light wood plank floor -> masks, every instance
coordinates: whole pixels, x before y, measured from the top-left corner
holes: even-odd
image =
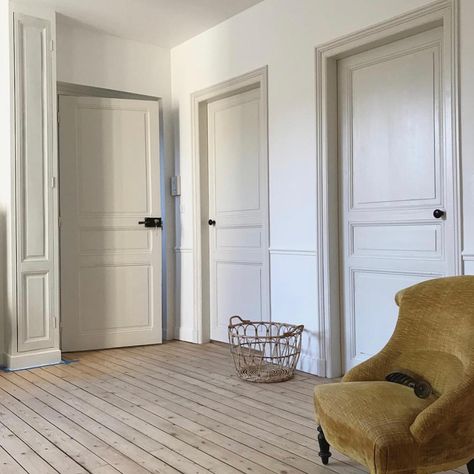
[[[278,384],[251,384],[243,382],[235,376],[227,346],[215,343],[199,346],[180,342],[173,342],[162,345],[70,354],[66,358],[79,360],[73,364],[0,374],[0,473],[66,473],[123,474],[158,473],[256,473],[361,474],[366,470],[335,452],[329,466],[324,468],[319,462],[315,438],[315,424],[312,417],[312,392],[314,385],[327,381],[300,372],[293,380]]]

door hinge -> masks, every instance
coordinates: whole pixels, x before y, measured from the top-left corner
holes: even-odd
[[[62,219],[60,215],[58,218],[58,227],[61,228],[62,224]]]
[[[60,122],[60,114],[58,109],[57,114],[57,124],[59,128]]]
[[[51,188],[54,188],[52,189],[56,188],[56,178],[54,175],[51,179]]]
[[[54,45],[54,41],[52,38],[50,41],[50,50],[53,51],[54,51],[55,43]]]
[[[56,317],[52,315],[51,317],[53,321],[53,325],[55,329],[58,327],[58,321]]]

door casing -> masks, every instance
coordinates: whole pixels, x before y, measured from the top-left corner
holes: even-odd
[[[201,344],[210,341],[210,329],[209,306],[210,302],[209,275],[209,260],[208,215],[207,210],[208,204],[207,121],[207,109],[208,103],[214,100],[231,96],[257,88],[260,88],[260,97],[263,102],[261,108],[264,112],[261,142],[263,146],[263,155],[267,165],[266,177],[268,181],[268,91],[267,82],[268,70],[266,66],[257,70],[194,93],[191,98],[192,104],[191,117],[193,138],[192,157],[193,211],[193,326],[191,337],[193,342]],[[264,273],[263,277],[268,279],[267,289],[268,307],[270,312],[269,319],[271,319],[270,288],[270,263],[269,250],[265,254]],[[269,242],[269,208],[267,204],[266,215],[266,226],[267,242]]]
[[[445,129],[444,153],[449,155],[452,163],[454,215],[455,245],[451,250],[454,255],[456,275],[462,273],[461,249],[461,213],[458,104],[458,0],[441,0],[317,47],[315,52],[316,70],[316,171],[317,234],[318,312],[320,338],[318,375],[330,378],[342,375],[340,301],[339,239],[338,186],[338,165],[337,60],[440,26],[443,32],[443,71],[445,86],[442,98],[445,112],[443,118]]]

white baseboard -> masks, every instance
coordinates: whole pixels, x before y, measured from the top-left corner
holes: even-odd
[[[314,375],[321,377],[325,377],[325,361],[321,359],[315,358],[309,355],[305,355],[301,354],[297,369],[297,370]]]
[[[198,343],[198,340],[196,332],[195,332],[193,327],[189,327],[180,326],[176,327],[175,326],[174,336],[175,334],[175,339],[186,342]]]
[[[13,355],[9,354],[4,354],[4,365],[7,370],[19,370],[57,364],[61,362],[61,351],[57,349],[38,352],[30,352],[23,354],[17,354]]]

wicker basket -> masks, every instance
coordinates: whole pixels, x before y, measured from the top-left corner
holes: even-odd
[[[304,326],[272,322],[252,322],[248,320],[243,320],[238,316],[232,316],[229,321],[228,332],[230,348],[238,376],[246,381],[263,383],[280,382],[290,379],[293,375],[301,352],[301,339]]]

